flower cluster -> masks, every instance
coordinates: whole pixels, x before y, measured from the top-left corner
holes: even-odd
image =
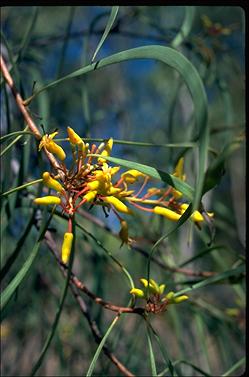
[[[202,15],[201,18],[203,26],[208,34],[211,36],[215,36],[226,35],[226,36],[231,34],[232,30],[230,27],[225,27],[221,24],[216,22],[215,23],[206,15]]]
[[[159,313],[165,311],[168,305],[173,304],[177,304],[182,302],[188,299],[188,295],[181,295],[175,297],[175,292],[171,291],[164,295],[163,296],[166,285],[164,284],[159,285],[153,279],[149,279],[149,282],[146,278],[141,278],[140,281],[144,288],[143,289],[135,288],[131,289],[129,292],[139,298],[146,300],[146,304],[145,308],[146,312]]]
[[[65,165],[66,154],[62,148],[53,139],[59,132],[44,135],[41,140],[39,146],[39,150],[44,148],[51,153],[59,160],[53,172],[44,172],[42,176],[43,184],[47,187],[55,191],[56,195],[43,196],[34,200],[37,205],[47,205],[51,204],[58,205],[62,208],[62,211],[68,215],[68,231],[65,233],[62,248],[62,262],[67,263],[70,253],[73,239],[72,228],[72,218],[82,205],[88,204],[101,206],[107,217],[110,210],[117,216],[121,226],[119,235],[123,243],[131,243],[128,232],[128,225],[122,215],[132,215],[132,207],[145,211],[161,215],[172,221],[177,221],[186,210],[189,204],[181,202],[183,194],[170,186],[168,189],[152,187],[145,189],[150,177],[134,169],[127,170],[116,178],[120,168],[119,166],[109,166],[105,158],[111,155],[113,144],[113,139],[111,138],[105,142],[101,143],[98,147],[94,144],[90,147],[88,143],[84,143],[82,139],[72,128],[68,127],[67,132],[72,151],[72,163],[70,169]],[[178,162],[173,175],[184,181],[186,177],[183,172],[183,157]],[[194,211],[191,216],[191,220],[198,224],[204,221],[203,215],[198,211]],[[139,180],[142,182],[140,188],[136,191],[133,185]],[[214,216],[211,212],[206,216]],[[96,153],[98,156],[91,156]]]

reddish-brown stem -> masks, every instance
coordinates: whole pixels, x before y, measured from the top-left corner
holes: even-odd
[[[131,204],[139,209],[140,209],[147,212],[153,213],[153,209],[144,207],[140,205],[137,205],[139,204],[132,202],[134,201],[129,201],[130,205]]]
[[[24,105],[24,102],[21,96],[18,92],[15,86],[12,78],[9,72],[5,62],[1,54],[0,59],[0,66],[2,74],[6,82],[10,88],[13,95],[16,101],[16,103],[24,118],[29,128],[36,138],[38,140],[40,140],[42,136],[41,136],[40,132],[32,119],[32,118]],[[44,150],[47,156],[51,163],[55,168],[56,168],[60,167],[57,161],[53,155],[44,148]]]
[[[149,179],[149,177],[145,177],[144,181],[138,192],[134,195],[132,196],[135,197],[135,198],[139,196],[139,195],[142,191],[146,185]]]

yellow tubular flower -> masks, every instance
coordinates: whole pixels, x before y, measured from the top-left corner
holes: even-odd
[[[163,284],[159,286],[159,291],[160,295],[162,295],[165,289],[166,285],[164,284]]]
[[[203,222],[204,220],[204,218],[200,212],[196,210],[197,211],[194,211],[190,217],[193,221],[198,222]],[[186,210],[188,208],[189,204],[185,203],[184,203],[180,205],[181,209],[181,214],[183,214]],[[209,217],[213,217],[214,214],[209,212],[207,213]]]
[[[73,234],[68,232],[67,231],[64,235],[64,238],[62,246],[62,259],[63,263],[67,263],[69,259],[71,251],[73,239]]]
[[[130,290],[130,293],[135,295],[137,297],[141,298],[145,298],[145,294],[144,293],[141,289],[133,288]]]
[[[117,198],[113,196],[107,196],[103,198],[104,201],[108,203],[113,205],[117,211],[128,214],[132,214],[132,211],[121,201]]]
[[[48,187],[53,189],[58,192],[62,192],[63,190],[63,188],[61,184],[50,176],[49,172],[44,172],[42,177],[43,179],[43,184]]]
[[[185,181],[186,176],[185,175],[183,172],[184,166],[184,159],[182,156],[178,161],[174,171],[173,176],[175,176],[184,181]]]
[[[68,127],[67,128],[68,136],[71,143],[73,144],[84,145],[84,143],[82,139],[80,137],[72,128]]]
[[[87,187],[91,190],[95,190],[99,189],[101,185],[103,185],[101,181],[99,180],[95,180],[90,182],[87,184]]]
[[[188,299],[189,297],[186,295],[182,295],[174,298],[174,303],[177,304],[182,302]]]
[[[57,155],[58,158],[63,161],[66,157],[66,155],[63,149],[57,144],[52,140],[58,133],[59,132],[55,132],[49,135],[47,134],[43,136],[41,141],[40,142],[38,150],[40,151],[43,147],[47,149],[46,150],[53,154]]]
[[[145,177],[145,174],[142,173],[134,169],[132,169],[127,171],[122,174],[121,175],[121,176],[126,183],[131,183],[131,184],[135,182],[138,178],[139,177]]]
[[[175,295],[176,294],[172,291],[168,293],[165,297],[168,301],[169,304],[178,304],[188,299],[189,298],[187,295],[183,295],[176,297],[174,297]]]
[[[165,217],[170,220],[174,221],[178,221],[181,216],[181,215],[167,208],[162,207],[158,206],[155,206],[153,210],[154,213],[161,215]]]
[[[88,192],[88,193],[84,195],[84,200],[85,198],[87,202],[89,202],[93,201],[97,194],[97,191],[92,191]]]
[[[40,205],[46,205],[55,204],[59,204],[61,203],[61,199],[55,196],[45,196],[43,197],[34,199],[34,203]]]
[[[105,157],[106,156],[110,156],[112,150],[113,144],[113,138],[110,138],[105,144],[104,150],[102,151],[101,156]],[[98,158],[98,162],[100,163],[104,163],[107,161],[103,158]]]
[[[158,294],[159,292],[159,287],[157,283],[152,279],[150,279],[149,286],[149,290],[151,293],[155,293]],[[146,289],[148,286],[148,280],[143,278],[141,278],[140,281],[144,286]]]

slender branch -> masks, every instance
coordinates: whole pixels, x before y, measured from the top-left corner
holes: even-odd
[[[79,290],[83,292],[94,301],[98,304],[112,311],[120,313],[124,313],[143,314],[145,310],[144,309],[144,308],[139,307],[135,308],[118,306],[111,303],[102,299],[102,298],[98,297],[86,287],[86,285],[79,280],[73,272],[71,272],[71,276],[70,280],[73,285]],[[45,235],[45,240],[53,255],[56,259],[59,266],[64,275],[66,276],[68,268],[61,260],[56,249],[56,246],[54,241],[50,233],[48,231]]]
[[[14,82],[10,74],[6,64],[1,54],[0,57],[0,68],[3,76],[8,86],[9,86],[14,97],[17,105],[23,116],[25,121],[27,124],[30,130],[38,141],[42,137],[39,130],[33,120],[27,109],[24,105],[24,102],[21,96],[17,90],[14,84]],[[53,154],[44,149],[45,152],[52,165],[56,168],[60,167],[59,166],[59,165]]]
[[[87,289],[85,285],[71,272],[71,278],[69,284],[72,293],[77,302],[82,313],[87,320],[95,340],[98,344],[102,341],[102,336],[97,326],[96,322],[92,320],[86,304],[78,291],[83,291],[88,294],[89,297],[94,298],[94,301],[100,304],[102,303],[105,308],[121,313],[122,311],[127,313],[132,311],[126,311],[127,309],[131,310],[135,313],[139,314],[138,309],[140,309],[141,315],[144,310],[141,308],[125,308],[119,307],[106,302],[103,300],[97,297],[91,292]],[[56,259],[62,273],[66,278],[67,274],[67,266],[62,263],[59,258],[56,244],[50,232],[48,230],[45,234],[44,238],[47,244],[53,255]],[[108,348],[105,344],[103,350],[106,355],[112,362],[120,371],[124,375],[130,377],[135,377],[118,359]],[[124,309],[123,311],[119,309]]]
[[[25,106],[23,104],[23,100],[21,96],[18,92],[15,86],[12,78],[10,74],[2,56],[1,54],[0,59],[0,65],[3,76],[6,82],[10,88],[14,97],[16,101],[17,105],[22,113],[25,120],[30,129],[36,138],[36,139],[40,140],[41,139],[41,135],[37,127],[33,121]]]

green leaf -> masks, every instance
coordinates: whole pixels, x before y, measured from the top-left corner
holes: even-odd
[[[106,341],[112,330],[115,325],[120,317],[120,315],[117,315],[114,319],[111,324],[101,341],[96,351],[89,367],[86,376],[88,377],[92,376],[92,374],[101,351],[104,346]],[[84,375],[85,377],[85,374]]]
[[[109,17],[103,34],[94,53],[92,58],[92,62],[94,61],[99,51],[106,39],[114,23],[118,13],[119,7],[120,6],[113,6]]]
[[[8,191],[1,194],[0,195],[0,196],[5,197],[3,196],[7,196],[15,192],[23,189],[29,186],[39,183],[43,181],[43,179],[38,179],[33,181],[32,181],[22,185],[9,190]]]
[[[195,7],[191,6],[185,6],[185,14],[184,18],[183,23],[179,31],[171,43],[171,46],[175,48],[176,48],[181,44],[182,44],[189,34],[191,30],[193,24],[195,13]]]
[[[152,376],[157,376],[157,373],[155,360],[154,353],[153,351],[151,338],[150,331],[149,327],[147,325],[147,336],[149,351],[150,360]]]
[[[229,370],[223,374],[222,373],[222,377],[233,376],[234,376],[233,372],[244,364],[245,364],[245,357],[242,357],[239,361],[234,364],[230,369],[229,367]]]
[[[182,192],[188,199],[192,200],[193,198],[194,191],[192,187],[178,178],[161,170],[154,168],[150,166],[131,161],[112,157],[106,157],[105,155],[105,159],[118,165],[121,165],[130,169],[135,169],[151,177],[165,182],[171,186]],[[89,156],[95,156],[97,157],[101,155],[93,154],[89,154]]]
[[[36,242],[28,258],[25,262],[22,267],[17,274],[5,289],[2,293],[0,299],[1,303],[0,304],[1,311],[5,307],[8,302],[15,291],[19,286],[27,275],[31,268],[37,255],[42,241],[47,228],[52,218],[53,214],[51,214],[49,218],[42,227],[40,233]]]
[[[33,212],[28,223],[26,228],[25,228],[24,232],[18,241],[14,250],[10,256],[8,258],[6,262],[2,268],[0,272],[0,281],[2,281],[2,280],[8,272],[11,267],[15,261],[19,254],[24,243],[26,239],[29,234],[33,224],[34,224],[35,212],[34,210]]]
[[[212,163],[207,170],[205,174],[205,179],[203,189],[203,195],[208,191],[220,183],[220,181],[225,172],[225,163],[228,158],[233,152],[239,148],[243,139],[243,137],[239,137],[234,140],[226,145],[222,151],[218,156]]]

